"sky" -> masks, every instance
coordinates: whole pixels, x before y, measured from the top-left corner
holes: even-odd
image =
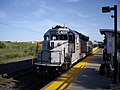
[[[113,24],[114,19],[110,17],[113,15],[113,11],[109,13],[102,13],[102,7],[104,6],[108,6],[113,7],[115,4],[118,5],[118,31],[120,28],[120,1],[118,0],[0,0],[0,41],[41,41],[43,40],[43,36],[46,31],[57,25],[64,25],[70,28],[90,37],[91,40],[102,41],[104,37],[104,36],[100,34],[99,29],[113,29],[114,27],[114,22]]]

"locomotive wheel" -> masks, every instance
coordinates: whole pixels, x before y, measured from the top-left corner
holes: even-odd
[[[67,70],[71,67],[71,57],[70,53],[67,53],[67,56],[65,57],[65,61],[63,65],[62,66],[62,70],[66,71]]]

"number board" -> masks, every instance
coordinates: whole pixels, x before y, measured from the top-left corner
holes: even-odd
[[[59,34],[67,34],[68,32],[69,31],[61,30],[60,29]]]

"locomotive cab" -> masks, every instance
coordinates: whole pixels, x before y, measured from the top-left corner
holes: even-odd
[[[62,65],[64,62],[65,57],[65,53],[67,53],[68,49],[68,35],[69,29],[65,27],[54,27],[56,28],[49,29],[44,35],[44,41],[42,43],[43,47],[42,45],[42,51],[38,53],[38,57],[35,64],[36,65],[41,67],[42,66],[52,67],[50,66],[54,67],[58,67],[62,66]]]
[[[39,67],[43,69],[44,68],[50,68],[59,69],[59,70],[68,68],[80,59],[84,57],[85,57],[87,42],[89,38],[83,35],[82,34],[70,29],[66,27],[57,26],[53,28],[48,30],[44,35],[44,39],[42,43],[43,47],[42,45],[42,51],[38,53],[38,57],[34,65],[37,67]]]

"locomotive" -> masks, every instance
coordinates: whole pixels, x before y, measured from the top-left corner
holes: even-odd
[[[69,69],[71,66],[79,60],[85,57],[89,54],[92,53],[92,43],[93,42],[89,41],[89,37],[82,34],[74,30],[71,30],[70,28],[63,26],[63,27],[58,25],[54,27],[53,27],[47,31],[44,35],[44,39],[42,43],[42,51],[39,52],[37,56],[37,60],[35,60],[34,67],[35,69],[40,71],[45,70],[58,70],[60,71]]]

